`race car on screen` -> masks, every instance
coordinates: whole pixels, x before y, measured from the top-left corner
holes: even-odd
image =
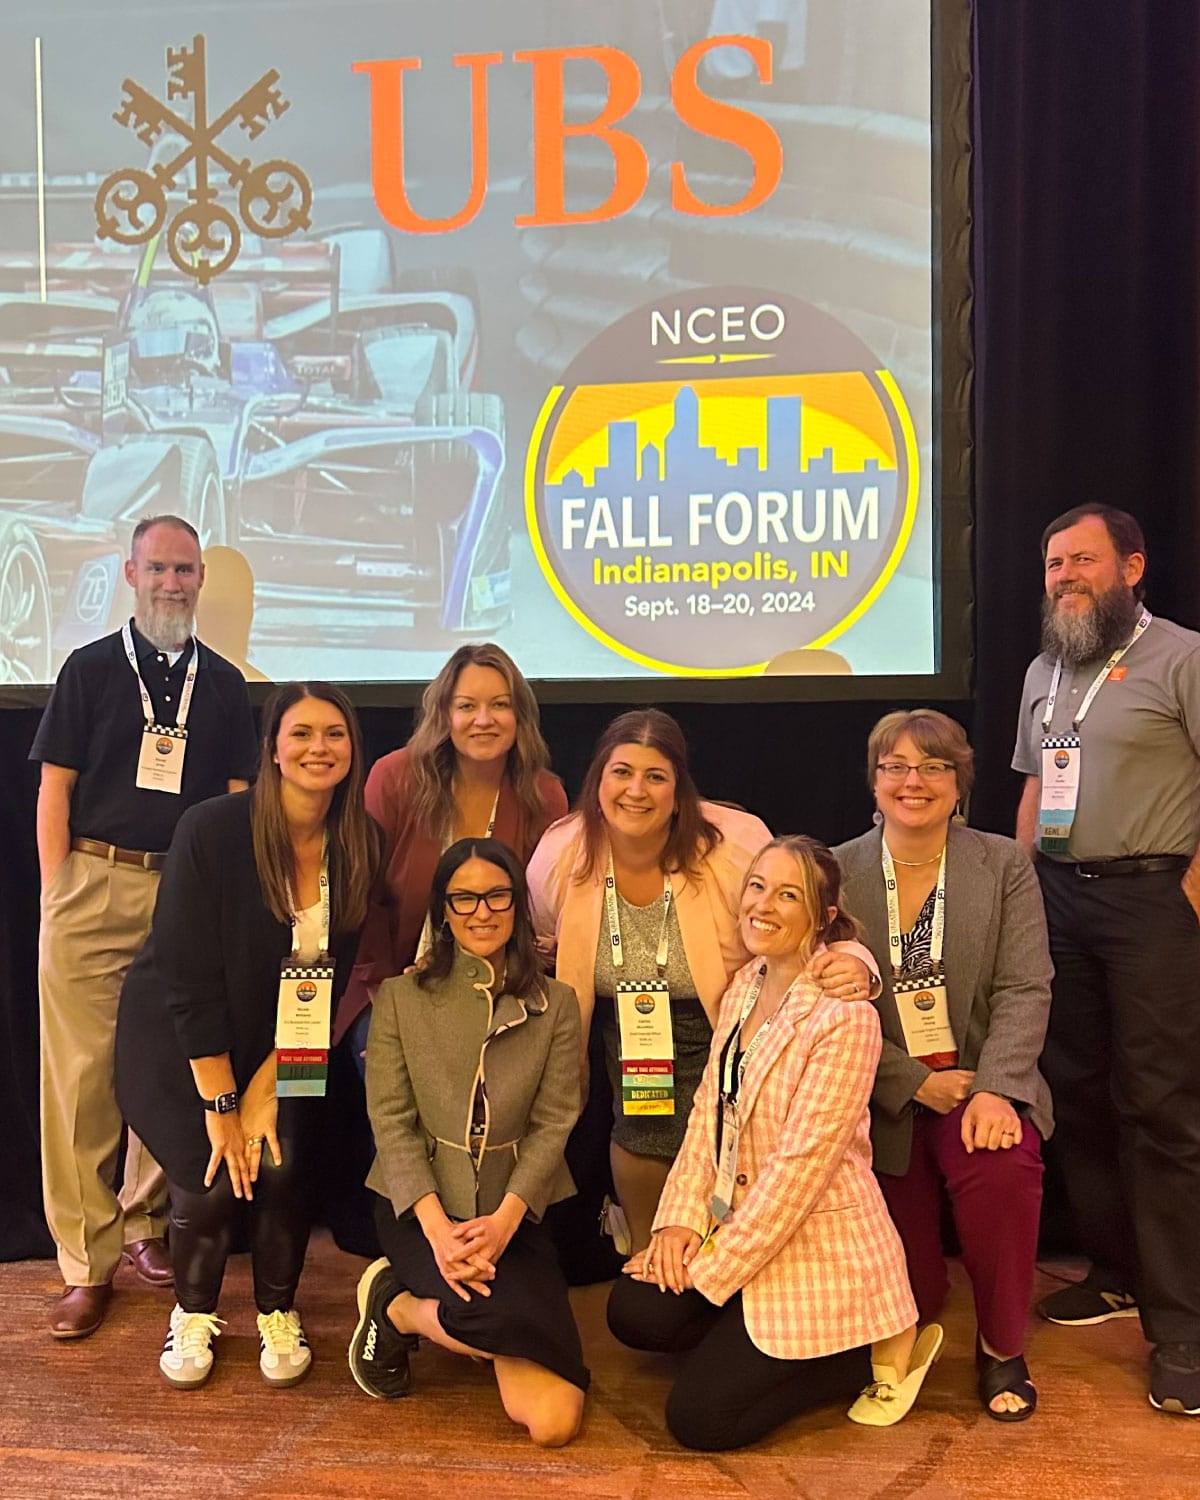
[[[0,682],[46,681],[66,651],[120,620],[126,604],[117,582],[130,531],[143,515],[171,510],[193,522],[205,546],[227,545],[244,553],[254,573],[256,600],[325,608],[391,605],[388,620],[429,635],[492,632],[511,617],[510,518],[504,498],[505,443],[503,402],[471,389],[478,352],[477,311],[469,284],[453,276],[406,282],[393,274],[388,239],[374,230],[350,229],[268,254],[247,245],[229,276],[202,291],[154,253],[67,247],[51,254],[45,302],[28,284],[38,271],[30,256],[0,255]]]

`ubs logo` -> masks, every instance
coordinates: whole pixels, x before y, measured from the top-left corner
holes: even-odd
[[[296,993],[297,999],[303,1003],[308,1003],[315,999],[317,994],[317,987],[314,982],[308,980],[300,982],[297,986]]]
[[[280,74],[270,69],[209,123],[205,36],[196,34],[191,47],[167,48],[167,104],[131,79],[124,79],[121,105],[112,118],[132,131],[151,152],[150,169],[122,168],[107,176],[94,199],[98,236],[125,245],[146,244],[162,231],[168,214],[167,189],[187,190],[187,201],[165,226],[167,252],[179,271],[203,285],[232,266],[241,248],[242,231],[236,215],[217,201],[218,189],[209,182],[210,164],[225,173],[229,187],[238,191],[238,212],[245,228],[266,239],[284,238],[311,225],[312,184],[304,172],[287,160],[271,159],[254,166],[223,148],[218,140],[235,122],[249,140],[254,140],[290,106],[278,88]],[[191,121],[171,106],[174,102],[191,100]]]

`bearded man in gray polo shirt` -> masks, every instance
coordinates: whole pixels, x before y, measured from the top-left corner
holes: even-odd
[[[1143,603],[1146,550],[1140,527],[1128,513],[1103,506],[1082,506],[1052,521],[1044,536],[1043,650],[1026,673],[1012,767],[1027,777],[1018,815],[1017,838],[1034,851],[1047,913],[1055,972],[1050,1023],[1041,1065],[1055,1095],[1056,1146],[1079,1239],[1093,1266],[1085,1279],[1045,1298],[1038,1311],[1055,1323],[1081,1325],[1140,1315],[1151,1350],[1149,1397],[1157,1409],[1200,1416],[1200,783],[1200,635],[1150,615]]]

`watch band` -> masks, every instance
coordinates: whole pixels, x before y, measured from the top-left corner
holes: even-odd
[[[206,1110],[220,1114],[226,1114],[235,1112],[238,1106],[239,1096],[235,1089],[217,1095],[214,1099],[202,1101]]]

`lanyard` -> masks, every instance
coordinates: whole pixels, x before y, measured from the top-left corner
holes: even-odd
[[[617,901],[613,860],[610,851],[605,880],[605,897],[610,933],[613,967],[620,969],[624,962]],[[668,928],[672,897],[672,891],[669,876],[664,872],[664,910],[655,962],[660,973],[667,968],[669,954],[669,933]]]
[[[126,655],[137,679],[146,726],[154,727],[156,721],[152,702],[139,670],[133,641],[128,621],[122,628],[122,636]],[[176,717],[176,727],[180,730],[185,730],[193,692],[198,663],[198,647],[193,638],[191,654]]]
[[[896,876],[893,858],[884,838],[882,842],[882,863],[885,880],[889,937],[889,954],[894,976],[898,978],[902,970],[903,952]],[[935,968],[940,968],[944,942],[945,908],[946,845],[941,855],[937,880],[930,952],[930,958]]]
[[[329,950],[331,917],[328,852],[328,837],[327,832],[323,838],[319,883],[321,906],[321,929],[319,951],[320,957],[327,958]],[[297,905],[289,880],[287,884],[287,896],[292,915],[292,956],[298,954],[300,947],[300,938]]]
[[[1129,641],[1112,654],[1101,668],[1083,700],[1072,722],[1072,729],[1076,731],[1082,723],[1092,703],[1109,674],[1128,650],[1141,636],[1151,623],[1152,617],[1149,611],[1144,610]],[[1056,662],[1048,695],[1042,723],[1044,732],[1050,729],[1062,674],[1062,660],[1060,656]]]
[[[757,1002],[766,976],[767,970],[765,962],[759,969],[748,991],[737,1026],[728,1039],[722,1062],[722,1099],[735,1099],[746,1068],[752,1056],[765,1037],[777,1013],[778,1009],[762,1023],[746,1050],[742,1054],[738,1067],[736,1083],[733,1074],[733,1060],[740,1044],[742,1027]]]

